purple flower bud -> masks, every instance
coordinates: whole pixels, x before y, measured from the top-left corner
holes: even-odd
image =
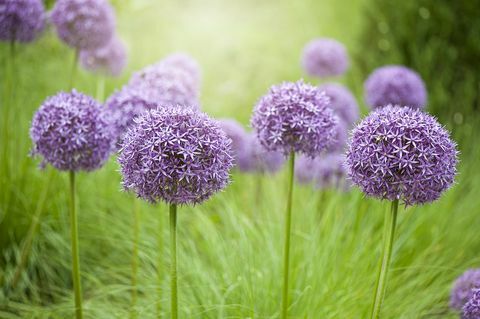
[[[302,153],[313,158],[334,142],[336,132],[337,118],[330,109],[328,97],[319,89],[300,80],[296,82],[288,82],[271,87],[268,93],[260,99],[254,110],[251,123],[260,142],[267,150],[283,152],[287,156],[291,151]]]
[[[219,126],[223,129],[227,136],[233,141],[231,145],[233,155],[236,165],[238,161],[238,158],[242,152],[244,152],[246,148],[249,141],[248,135],[242,125],[236,121],[232,119],[220,119],[218,122]]]
[[[93,72],[116,77],[120,75],[126,66],[127,60],[127,56],[125,46],[118,38],[114,37],[106,46],[87,50],[82,50],[80,53],[80,60],[81,64],[85,69]]]
[[[245,172],[272,173],[277,172],[283,165],[285,161],[285,158],[283,154],[277,151],[270,151],[264,148],[253,134],[247,134],[246,146],[242,153],[238,153],[238,166],[240,171]]]
[[[373,109],[391,104],[421,109],[425,108],[427,97],[425,85],[419,74],[412,70],[403,66],[397,65],[388,65],[377,69],[369,76],[364,85],[366,103]]]
[[[56,29],[59,38],[68,45],[79,50],[89,50],[98,48],[106,45],[112,38],[114,34],[115,24],[115,18],[113,9],[106,0],[58,0],[55,5],[51,13],[51,20]]]
[[[335,114],[342,120],[349,125],[354,124],[359,118],[359,108],[356,100],[352,93],[344,86],[340,84],[336,83],[327,83],[319,86],[320,90],[325,92],[330,99],[330,106],[334,111]]]
[[[148,101],[138,92],[131,90],[127,87],[123,87],[121,90],[114,93],[108,98],[103,109],[103,111],[112,127],[112,129],[116,138],[119,143],[123,140],[123,136],[127,130],[134,122],[134,118],[146,111],[157,107],[157,104]]]
[[[0,40],[5,41],[31,42],[37,38],[40,33],[44,30],[45,22],[45,11],[43,3],[41,0],[2,0],[0,3]]]
[[[467,303],[463,306],[462,311],[463,309],[462,319],[480,319],[480,289],[473,289],[471,293],[471,296]]]
[[[327,38],[321,38],[319,39],[315,39],[307,43],[303,51],[302,61],[302,65],[305,71],[308,75],[322,78],[341,75],[346,72],[349,66],[349,61],[347,52],[345,46],[336,40]]]
[[[403,201],[406,205],[421,204],[434,201],[453,184],[456,173],[457,157],[456,145],[450,138],[449,134],[437,121],[434,117],[414,109],[395,106],[386,106],[370,114],[354,129],[347,154],[347,161],[348,175],[354,184],[360,187],[365,194],[382,199],[394,200],[398,199]]]
[[[456,310],[461,310],[463,306],[470,298],[472,294],[472,289],[476,288],[480,288],[480,269],[469,269],[462,274],[454,283],[451,293],[450,300],[450,307]]]
[[[217,123],[204,114],[188,108],[178,106],[165,109],[161,108],[150,110],[135,119],[135,123],[127,132],[118,158],[123,176],[123,185],[125,189],[135,191],[138,196],[153,203],[161,201],[171,204],[194,204],[202,202],[225,187],[229,180],[229,171],[233,165],[233,159],[230,146],[231,142]]]
[[[92,98],[74,90],[70,93],[61,92],[47,99],[35,114],[30,131],[30,135],[34,145],[32,153],[43,156],[45,162],[49,163],[58,170],[67,171],[90,171],[101,167],[108,158],[113,148],[114,141],[113,134],[106,119],[103,115],[99,104]]]

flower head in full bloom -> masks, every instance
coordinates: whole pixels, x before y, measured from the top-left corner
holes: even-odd
[[[370,114],[353,130],[346,161],[349,176],[354,184],[360,187],[365,194],[382,199],[395,200],[402,200],[406,205],[421,204],[431,202],[439,198],[441,194],[451,186],[456,175],[457,155],[456,145],[450,138],[449,134],[437,121],[434,117],[417,110],[406,107],[386,106]]]
[[[30,135],[34,145],[33,154],[41,155],[45,162],[62,171],[89,171],[99,168],[108,158],[113,149],[114,141],[113,134],[104,115],[102,114],[100,105],[92,98],[74,90],[69,93],[62,92],[47,99],[35,114],[31,126]]]
[[[372,107],[373,109],[391,104],[412,107],[410,108],[422,109],[425,107],[427,96],[425,85],[419,74],[412,70],[406,67],[398,65],[388,65],[377,69],[369,76],[364,85],[366,103]]]
[[[463,313],[461,318],[464,319],[479,319],[480,317],[480,289],[473,289],[471,295],[470,299],[468,301],[463,307],[462,309]]]
[[[463,306],[470,298],[472,294],[472,289],[476,288],[480,289],[480,269],[469,269],[462,274],[454,283],[451,293],[450,300],[450,307],[457,310],[461,310]]]
[[[281,152],[268,150],[262,145],[254,134],[248,133],[247,132],[244,150],[238,154],[237,164],[240,171],[244,172],[265,173],[275,173],[282,167],[285,161],[285,156]]]
[[[238,158],[243,151],[244,153],[248,143],[248,136],[245,130],[241,124],[236,121],[232,119],[220,119],[218,122],[219,126],[223,129],[226,134],[232,141],[231,145],[233,156],[235,160],[235,164],[237,164]]]
[[[45,22],[45,9],[42,0],[2,0],[0,3],[0,41],[7,41],[30,42],[36,39],[39,34],[44,30]]]
[[[82,66],[87,70],[97,73],[99,73],[110,76],[119,76],[125,68],[127,61],[126,49],[123,43],[118,38],[114,37],[107,45],[89,50],[82,50],[80,53],[80,61]]]
[[[335,114],[349,126],[354,124],[359,118],[359,108],[356,100],[352,93],[344,85],[337,83],[326,83],[319,86],[320,90],[325,92],[330,99],[330,106],[334,111]]]
[[[329,98],[318,88],[300,81],[296,82],[288,82],[271,87],[268,93],[258,101],[253,113],[251,124],[260,143],[268,150],[281,152],[287,155],[291,152],[299,152],[311,157],[315,156],[334,142],[336,132],[337,118],[329,106]]]
[[[144,99],[141,93],[130,89],[127,87],[123,87],[122,89],[112,94],[105,103],[103,110],[111,126],[117,141],[121,142],[123,140],[123,136],[127,130],[133,123],[135,118],[147,110],[156,108],[157,104]]]
[[[139,197],[154,203],[161,201],[171,204],[194,204],[202,202],[225,187],[229,180],[229,171],[233,165],[233,159],[230,146],[231,141],[217,123],[204,114],[185,107],[177,107],[152,109],[136,119],[134,124],[125,135],[118,159],[123,177],[123,186],[128,190],[133,190]]]
[[[333,39],[325,38],[311,40],[304,48],[302,58],[302,65],[305,71],[308,75],[322,78],[341,75],[349,68],[349,58],[345,46],[341,43]]]
[[[51,14],[51,20],[56,29],[59,38],[68,45],[78,50],[90,50],[103,47],[109,43],[114,35],[115,23],[115,18],[113,9],[109,4],[107,0],[57,0]]]

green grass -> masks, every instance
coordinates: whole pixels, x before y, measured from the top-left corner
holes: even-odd
[[[299,55],[304,42],[317,35],[332,36],[346,43],[351,51],[355,51],[357,30],[362,26],[361,11],[367,0],[347,1],[261,1],[226,2],[221,0],[168,2],[160,5],[146,0],[132,2],[120,8],[118,29],[130,49],[129,71],[122,79],[107,80],[107,93],[126,81],[130,72],[175,50],[186,50],[200,60],[204,74],[202,108],[214,117],[233,116],[247,125],[254,102],[272,83],[300,78]],[[1,158],[0,230],[1,264],[0,283],[6,288],[11,281],[25,233],[36,211],[41,212],[41,223],[26,267],[15,290],[0,292],[0,318],[70,318],[73,314],[73,296],[70,275],[70,257],[67,174],[37,168],[38,160],[26,157],[31,146],[27,131],[33,114],[45,97],[67,88],[73,53],[49,33],[35,44],[18,48],[14,102],[4,123],[7,106],[2,102],[1,149],[6,151]],[[283,171],[276,175],[262,177],[233,173],[231,185],[222,193],[198,207],[179,207],[178,225],[179,309],[180,318],[274,318],[279,316],[281,298],[283,225],[286,201],[287,173]],[[292,318],[366,318],[370,307],[380,255],[383,219],[389,208],[388,203],[367,199],[356,189],[348,193],[324,192],[296,185],[294,191],[291,258],[290,313]],[[383,318],[457,318],[447,308],[451,281],[467,268],[480,264],[478,253],[480,221],[475,214],[479,206],[480,180],[476,160],[480,155],[480,148],[474,142],[479,133],[472,128],[457,135],[470,137],[461,141],[461,163],[458,184],[436,203],[420,207],[400,208],[397,233],[383,314]],[[114,158],[98,172],[78,175],[78,204],[81,264],[86,318],[128,318],[130,302],[130,278],[134,197],[121,191],[118,167]],[[158,233],[168,245],[168,206],[141,203],[138,318],[155,318],[158,285],[156,263],[162,259],[162,306],[166,318],[169,313],[169,246],[157,248]],[[95,95],[96,78],[80,70],[76,83],[79,90]],[[361,101],[362,76],[355,66],[345,79]],[[7,63],[8,46],[2,44],[0,51],[3,65]],[[2,88],[7,77],[1,68]],[[260,180],[260,194],[255,190]]]

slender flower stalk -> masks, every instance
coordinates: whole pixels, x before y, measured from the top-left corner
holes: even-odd
[[[163,273],[161,267],[163,260],[162,251],[163,253],[163,234],[161,221],[159,221],[159,228],[157,234],[157,249],[158,253],[157,260],[157,301],[156,306],[157,314],[157,318],[160,319],[162,318],[162,281]]]
[[[382,261],[377,278],[371,315],[371,319],[378,319],[380,316],[380,311],[383,301],[386,290],[387,277],[390,263],[394,239],[396,223],[397,219],[398,207],[398,199],[391,202],[391,211],[385,220],[384,233],[383,243],[384,243],[382,255]]]
[[[134,199],[133,220],[133,237],[132,260],[131,265],[132,269],[131,278],[131,305],[130,318],[133,319],[137,318],[137,313],[135,308],[136,306],[138,294],[137,287],[138,265],[138,253],[140,226],[140,207],[138,199]]]
[[[78,50],[75,50],[73,60],[72,67],[70,75],[69,84],[69,90],[73,89],[76,75],[78,66],[79,52]]]
[[[171,293],[171,319],[177,319],[178,315],[177,286],[177,233],[177,204],[170,204],[170,243],[171,263],[170,267]]]
[[[288,192],[287,195],[287,203],[285,219],[285,230],[284,253],[283,283],[282,304],[282,314],[281,318],[286,319],[288,312],[289,270],[290,246],[291,231],[292,203],[294,180],[295,154],[294,152],[291,152],[289,162]]]
[[[78,228],[76,208],[75,197],[75,174],[74,170],[69,172],[70,196],[70,215],[71,237],[72,263],[72,276],[74,289],[75,303],[75,315],[76,319],[83,319],[82,302],[82,293],[80,273],[79,251],[78,238]]]
[[[97,79],[96,94],[96,100],[103,103],[105,94],[105,77],[101,75],[99,75]]]

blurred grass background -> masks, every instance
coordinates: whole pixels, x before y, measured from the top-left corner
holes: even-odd
[[[407,1],[401,4],[383,0],[259,1],[184,0],[180,1],[116,0],[118,32],[129,48],[129,66],[123,77],[106,81],[108,94],[125,83],[132,71],[154,62],[173,51],[186,51],[199,60],[203,70],[202,109],[214,117],[233,117],[247,126],[254,103],[272,84],[303,77],[299,60],[303,45],[313,37],[328,36],[345,43],[352,57],[352,69],[340,80],[352,89],[366,114],[362,93],[363,80],[373,68],[388,63],[403,63],[418,70],[425,79],[430,95],[428,108],[452,131],[461,151],[459,183],[439,201],[431,205],[409,208],[401,213],[383,318],[457,318],[447,310],[450,282],[468,267],[478,266],[480,241],[478,212],[480,207],[478,161],[479,58],[479,38],[473,36],[478,28],[476,1]],[[70,318],[73,313],[70,272],[70,252],[66,186],[66,175],[49,169],[37,170],[38,160],[27,156],[31,146],[28,131],[33,113],[47,96],[67,88],[74,52],[59,42],[51,29],[34,44],[17,47],[13,103],[7,108],[8,96],[2,91],[0,158],[0,286],[8,287],[12,279],[22,243],[33,216],[41,214],[41,223],[25,269],[15,290],[3,289],[0,293],[0,318]],[[275,318],[280,307],[281,267],[286,173],[261,177],[234,172],[230,187],[204,205],[179,209],[179,293],[181,318]],[[382,226],[387,203],[367,199],[356,189],[346,194],[297,186],[295,193],[293,220],[291,318],[364,318],[368,314],[380,253]],[[87,318],[124,318],[128,316],[130,297],[130,260],[132,244],[133,196],[121,191],[118,167],[113,156],[109,163],[96,173],[79,174],[78,188],[81,264]],[[154,318],[157,297],[156,260],[163,259],[162,302],[165,317],[169,312],[168,249],[157,249],[157,235],[162,234],[164,244],[168,244],[167,207],[141,204],[141,220],[139,318]],[[97,77],[80,70],[77,74],[76,88],[95,97]],[[0,44],[2,89],[8,84],[7,68],[11,66],[8,45]],[[261,183],[261,194],[254,193],[256,183]]]

